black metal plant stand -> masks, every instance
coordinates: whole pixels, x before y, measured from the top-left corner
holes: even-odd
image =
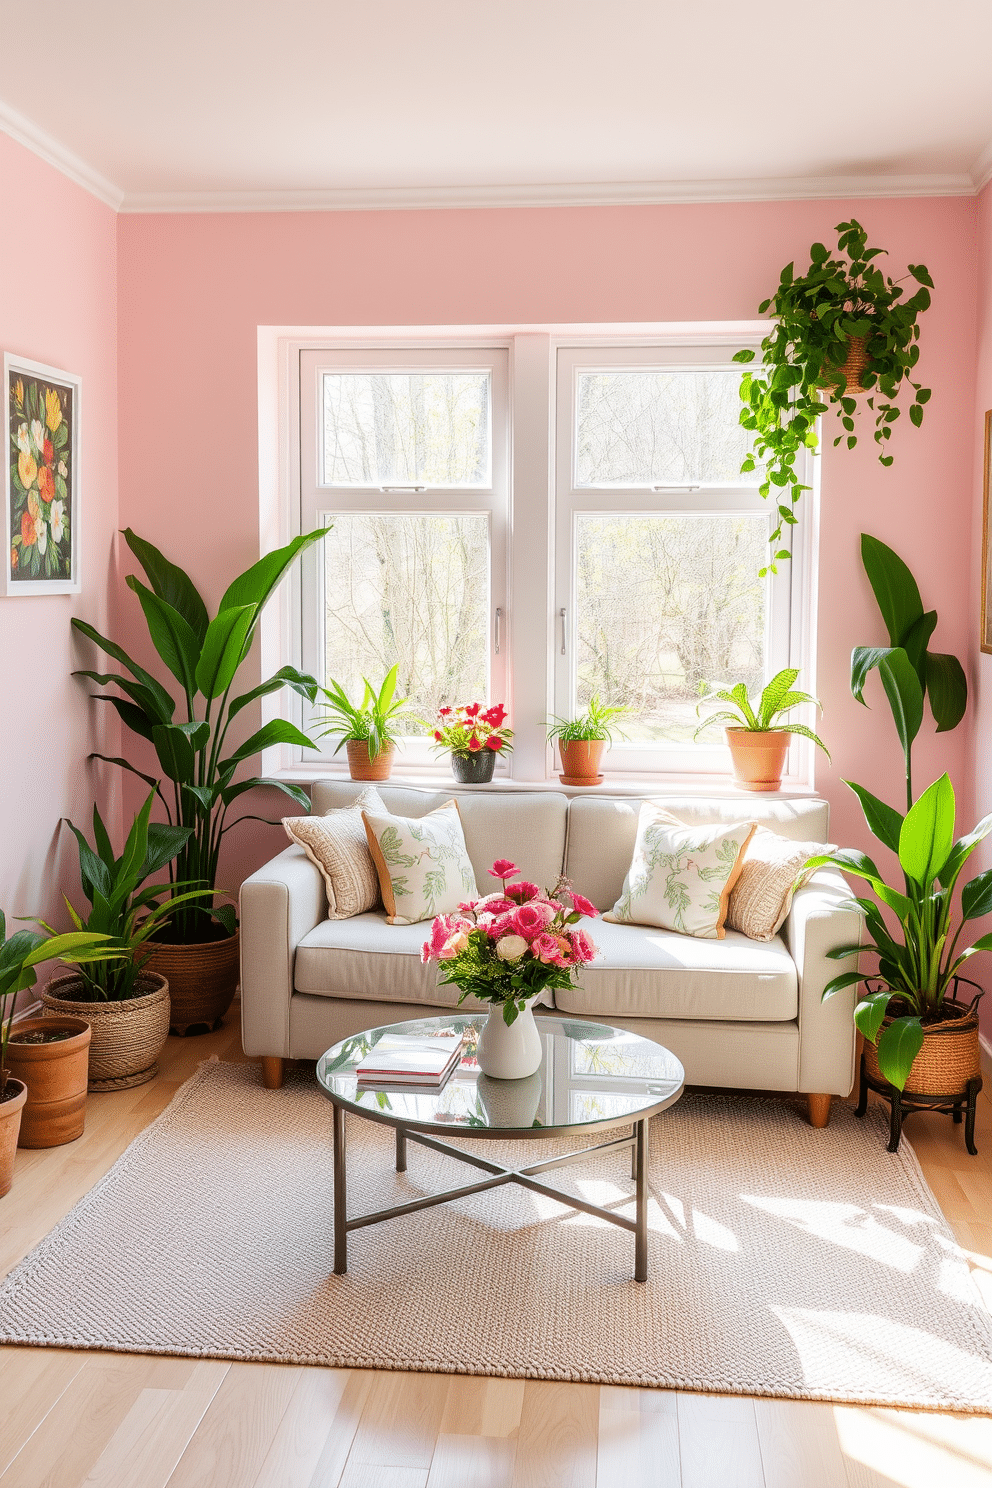
[[[877,1080],[868,1074],[863,1053],[860,1060],[859,1093],[856,1115],[863,1118],[867,1108],[869,1088],[882,1096],[890,1106],[890,1139],[886,1149],[892,1154],[898,1150],[902,1132],[903,1116],[911,1112],[925,1110],[952,1115],[955,1124],[965,1123],[965,1145],[970,1155],[977,1155],[974,1134],[977,1109],[977,1097],[984,1084],[981,1077],[968,1081],[965,1092],[954,1095],[926,1095],[902,1092],[887,1082]]]

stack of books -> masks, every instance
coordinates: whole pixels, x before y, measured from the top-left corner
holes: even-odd
[[[454,1033],[430,1037],[421,1037],[385,1034],[356,1068],[357,1086],[416,1086],[435,1088],[442,1086],[459,1063],[463,1039],[462,1034]]]

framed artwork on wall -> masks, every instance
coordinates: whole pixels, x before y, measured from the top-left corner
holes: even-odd
[[[4,357],[4,380],[8,418],[8,454],[6,468],[6,544],[0,571],[0,591],[8,597],[44,594],[67,594],[80,592],[80,507],[79,466],[81,379],[75,375],[7,353]]]
[[[989,445],[992,438],[992,410],[985,412],[983,448],[983,519],[981,609],[981,652],[992,653],[992,565],[992,541],[990,505],[990,480],[992,476],[992,450]]]

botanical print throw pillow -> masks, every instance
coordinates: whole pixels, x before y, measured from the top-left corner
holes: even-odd
[[[422,817],[412,819],[366,811],[362,812],[369,848],[376,865],[388,924],[413,924],[456,909],[460,901],[478,896],[477,886],[455,800],[451,801]]]
[[[322,816],[293,816],[281,820],[289,838],[302,847],[307,856],[319,869],[324,880],[328,903],[328,920],[349,918],[378,907],[380,903],[380,888],[378,872],[369,849],[362,814],[363,809],[383,813],[387,810],[375,787],[366,787],[351,807],[331,809]]]
[[[833,846],[809,842],[799,842],[781,837],[759,825],[744,854],[740,873],[730,893],[726,926],[756,940],[770,941],[780,929],[790,910],[794,893],[807,882],[816,870],[803,867],[811,856],[837,851]]]
[[[668,812],[648,801],[641,806],[633,858],[619,900],[604,918],[616,922],[650,925],[701,938],[723,938],[729,895],[738,876],[743,853],[755,829],[755,822],[708,826],[678,826]]]

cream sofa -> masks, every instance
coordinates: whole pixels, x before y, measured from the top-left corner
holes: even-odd
[[[839,872],[823,869],[798,893],[781,934],[764,944],[729,930],[723,940],[706,940],[596,919],[591,928],[601,954],[569,991],[554,993],[556,1009],[636,1031],[674,1050],[690,1084],[807,1093],[812,1124],[826,1125],[832,1095],[847,1095],[854,1079],[853,991],[821,1003],[823,986],[846,965],[826,957],[830,949],[859,941],[861,917]],[[241,891],[242,1029],[245,1053],[261,1057],[267,1085],[281,1084],[283,1059],[315,1059],[335,1041],[368,1027],[418,1017],[456,1006],[457,990],[436,985],[436,967],[422,965],[419,953],[429,925],[388,926],[381,911],[329,922],[322,877],[300,848],[292,845],[245,881]],[[494,858],[509,857],[536,883],[550,887],[562,870],[602,912],[617,900],[632,856],[640,801],[633,797],[568,796],[557,791],[429,790],[387,785],[379,789],[390,811],[416,817],[457,795],[468,849],[482,893]],[[824,800],[756,797],[664,799],[666,807],[689,823],[754,820],[791,839],[826,842],[829,808]],[[352,804],[362,786],[342,781],[318,781],[313,788],[313,813]]]

